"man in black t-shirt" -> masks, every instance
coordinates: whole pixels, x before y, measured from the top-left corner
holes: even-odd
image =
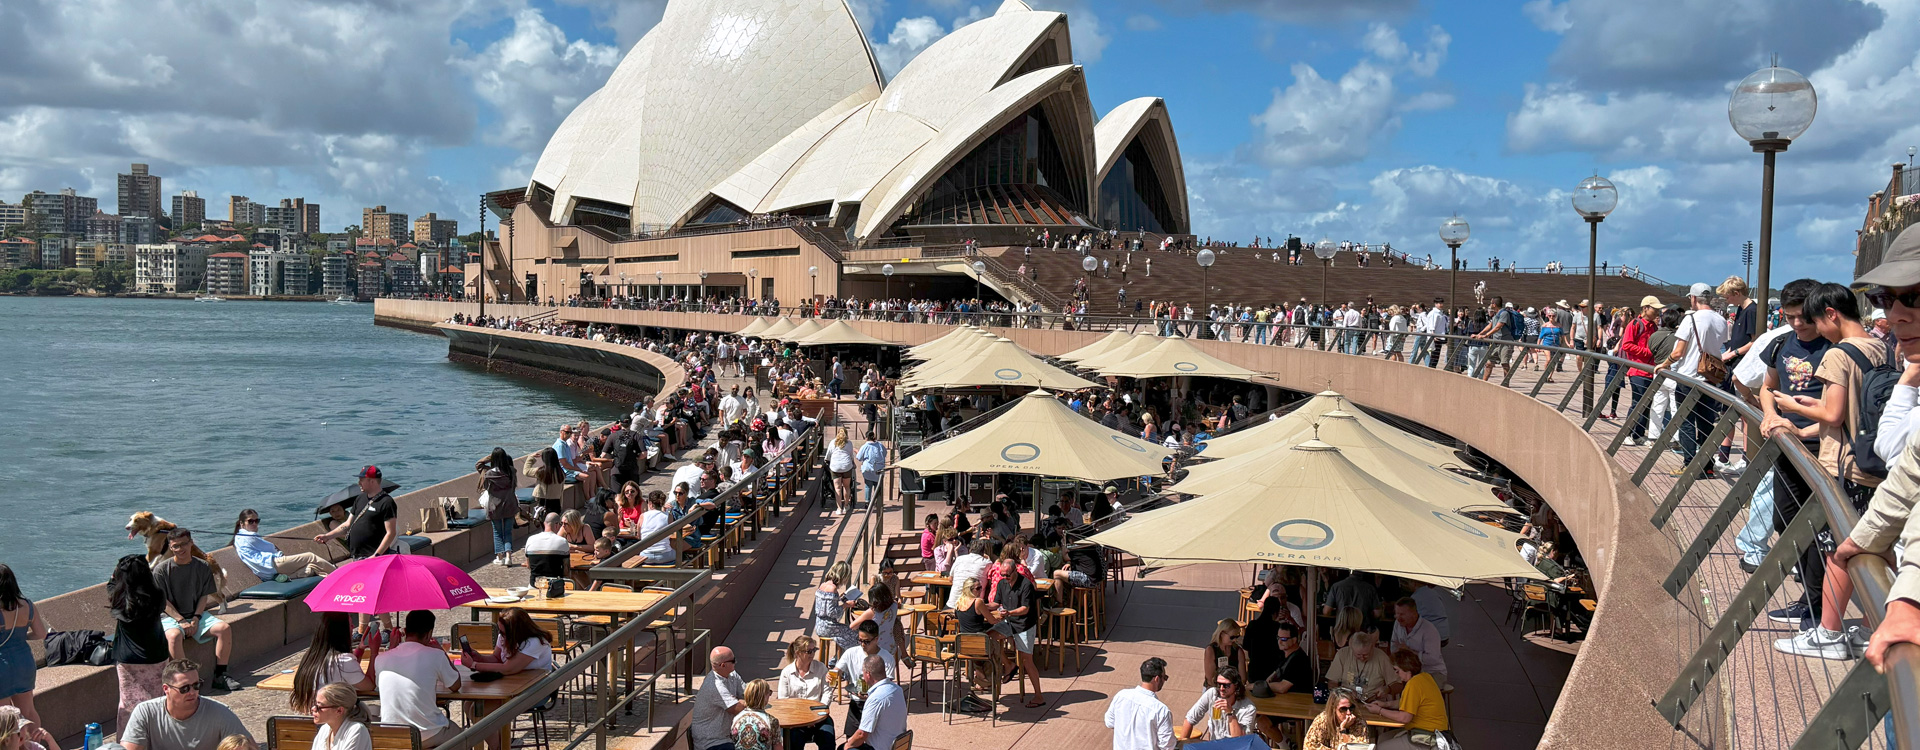
[[[1037,605],[1034,598],[1035,587],[1031,578],[1020,572],[1019,561],[1004,556],[997,564],[1000,578],[994,587],[994,601],[1002,619],[993,628],[994,633],[1013,645],[1016,651],[1022,679],[1031,679],[1033,691],[1025,705],[1030,708],[1044,705],[1039,678],[1033,655],[1038,618]]]
[[[376,466],[368,465],[357,474],[360,492],[349,522],[313,538],[321,544],[346,536],[346,547],[354,560],[364,560],[392,551],[398,538],[397,506],[393,498],[385,490],[381,472]]]

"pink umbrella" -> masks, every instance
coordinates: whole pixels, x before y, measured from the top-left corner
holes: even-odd
[[[449,562],[430,555],[394,554],[345,564],[329,575],[304,599],[311,610],[375,614],[416,610],[447,609],[487,597],[482,588],[469,574]]]

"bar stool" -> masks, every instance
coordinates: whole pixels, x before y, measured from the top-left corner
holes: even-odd
[[[1079,613],[1076,623],[1080,630],[1077,634],[1081,642],[1088,642],[1101,636],[1103,615],[1104,587],[1091,587],[1087,588],[1073,587],[1071,597],[1071,607]]]
[[[1078,611],[1070,606],[1043,609],[1041,644],[1042,655],[1053,654],[1061,674],[1065,675],[1065,656],[1068,649],[1072,650],[1077,674],[1083,671],[1077,629],[1081,628],[1077,619]]]

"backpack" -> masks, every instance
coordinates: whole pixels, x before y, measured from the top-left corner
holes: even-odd
[[[1838,346],[1850,356],[1861,371],[1859,392],[1851,394],[1854,423],[1855,427],[1850,444],[1852,465],[1865,474],[1883,479],[1888,475],[1888,461],[1877,454],[1875,447],[1880,417],[1901,375],[1901,370],[1894,366],[1895,355],[1890,351],[1883,364],[1875,365],[1853,344],[1842,342]]]
[[[615,443],[610,451],[610,457],[617,473],[627,474],[637,473],[638,443],[633,433],[629,430],[623,430],[618,433]]]

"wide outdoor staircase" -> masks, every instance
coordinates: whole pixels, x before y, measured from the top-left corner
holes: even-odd
[[[1095,272],[1090,280],[1090,315],[1131,314],[1136,301],[1147,305],[1156,300],[1199,306],[1204,303],[1291,304],[1305,298],[1310,304],[1322,301],[1320,261],[1310,258],[1306,265],[1292,266],[1271,259],[1272,249],[1234,248],[1216,251],[1216,263],[1205,275],[1191,254],[1152,250],[1132,253],[1132,265],[1126,281],[1127,301],[1122,311],[1116,297],[1123,283],[1120,268],[1128,253],[1116,250],[1094,250],[1094,257],[1110,261],[1110,278]],[[1373,301],[1379,305],[1428,303],[1447,294],[1450,272],[1400,265],[1385,269],[1375,253],[1372,267],[1358,268],[1352,254],[1341,254],[1325,272],[1326,299],[1332,303]],[[1475,284],[1486,281],[1486,298],[1498,295],[1520,307],[1542,307],[1564,299],[1572,305],[1587,297],[1586,276],[1461,270],[1458,276],[1458,302],[1471,305]],[[1003,267],[1028,263],[1038,271],[1038,285],[1054,292],[1056,297],[1071,297],[1075,281],[1082,278],[1081,257],[1076,251],[1035,248],[1030,259],[1024,259],[1019,248],[989,248],[982,252],[999,255]],[[1599,299],[1608,307],[1633,306],[1649,294],[1670,302],[1680,301],[1672,292],[1631,278],[1605,274],[1596,280]],[[1152,276],[1146,274],[1146,258],[1152,258]],[[1212,289],[1203,294],[1203,277]]]
[[[1038,303],[1045,312],[1066,312],[1070,303],[1068,299],[1043,285],[1017,273],[1017,268],[1009,267],[998,257],[984,249],[980,255],[967,259],[969,267],[975,259],[984,265],[986,278],[991,280],[994,286],[1006,296],[1030,303]],[[1006,261],[1019,262],[1017,254]]]

